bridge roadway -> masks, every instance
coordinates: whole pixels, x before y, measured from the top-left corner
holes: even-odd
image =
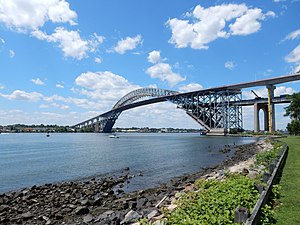
[[[98,116],[92,118],[81,123],[74,125],[75,128],[90,127],[94,127],[96,132],[110,132],[116,120],[122,111],[142,106],[166,101],[170,101],[177,104],[178,108],[186,110],[187,114],[193,118],[208,131],[215,129],[225,130],[231,128],[242,128],[241,110],[241,106],[260,105],[256,109],[255,116],[258,117],[258,110],[263,109],[265,113],[265,129],[269,128],[269,132],[275,130],[275,111],[274,104],[287,103],[291,101],[285,96],[274,97],[274,85],[293,81],[300,80],[300,73],[290,75],[242,83],[206,89],[184,93],[180,93],[172,91],[157,89],[153,89],[147,88],[134,91],[121,98],[115,106],[110,110]],[[249,100],[241,100],[241,89],[258,86],[266,86],[268,90],[268,98],[257,98]],[[255,118],[255,130],[259,129],[259,119]],[[152,97],[157,95],[159,97],[138,101],[142,97]],[[163,97],[160,91],[165,91]],[[159,94],[154,93],[160,90]]]

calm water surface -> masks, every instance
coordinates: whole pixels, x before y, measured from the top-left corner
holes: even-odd
[[[144,174],[131,180],[129,189],[134,190],[151,187],[167,181],[173,177],[182,175],[186,173],[197,172],[203,167],[214,165],[222,161],[226,158],[226,154],[219,153],[219,149],[225,145],[232,144],[240,145],[255,141],[255,138],[225,137],[217,137],[199,136],[199,134],[133,134],[121,133],[117,139],[109,138],[107,134],[85,133],[73,133],[61,134],[55,133],[46,138],[46,134],[0,134],[0,193],[1,193],[35,185],[80,179],[93,176],[100,176],[120,172],[124,167],[129,167],[132,174],[140,173]]]

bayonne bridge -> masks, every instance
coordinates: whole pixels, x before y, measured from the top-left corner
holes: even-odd
[[[300,80],[300,72],[294,74],[266,79],[218,87],[183,93],[174,91],[155,88],[143,88],[132,91],[124,96],[108,111],[90,119],[74,125],[75,129],[88,128],[93,128],[95,132],[110,133],[117,119],[123,111],[142,106],[167,101],[176,104],[178,108],[186,111],[187,115],[196,121],[206,130],[208,134],[215,135],[225,135],[231,129],[243,129],[242,112],[242,106],[254,106],[254,131],[258,133],[260,126],[259,121],[259,111],[263,109],[264,115],[264,130],[271,132],[275,130],[275,104],[286,103],[291,102],[287,95],[283,95],[275,97],[273,92],[278,84]],[[268,98],[261,98],[253,92],[256,96],[254,99],[246,100],[242,100],[242,89],[249,88],[259,86],[265,86],[268,91]]]

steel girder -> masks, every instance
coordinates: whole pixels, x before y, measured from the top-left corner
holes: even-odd
[[[240,90],[223,90],[221,91],[215,91],[194,93],[190,95],[184,95],[171,97],[170,101],[177,104],[178,108],[184,109],[187,113],[190,116],[194,119],[208,131],[212,129],[221,128],[227,129],[233,128],[242,129],[242,107],[231,103],[240,101],[242,97]]]

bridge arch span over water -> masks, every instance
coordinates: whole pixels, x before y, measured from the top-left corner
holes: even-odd
[[[275,111],[274,104],[287,103],[291,100],[286,96],[274,97],[274,93],[275,85],[293,81],[300,80],[300,73],[298,73],[266,79],[212,88],[184,93],[168,90],[153,88],[143,88],[135,90],[125,95],[115,104],[111,110],[81,123],[74,125],[76,129],[91,127],[97,132],[110,133],[115,122],[123,111],[140,106],[157,103],[165,101],[169,101],[177,105],[178,108],[182,109],[205,129],[210,133],[225,135],[231,128],[238,129],[242,129],[242,106],[247,106],[254,105],[254,128],[255,132],[259,131],[258,115],[259,109],[258,104],[265,107],[267,111],[268,131],[271,132],[275,130]],[[242,94],[241,90],[245,88],[255,87],[262,86],[267,87],[268,93],[268,98],[259,98],[242,100]]]
[[[116,121],[122,112],[126,110],[145,105],[168,101],[169,101],[177,105],[177,108],[185,110],[187,114],[208,131],[212,129],[222,129],[221,133],[224,133],[224,128],[235,128],[242,129],[242,114],[240,106],[229,103],[241,100],[241,92],[238,90],[233,90],[203,91],[192,93],[189,96],[175,91],[155,88],[141,88],[128,93],[124,96],[114,105],[110,111],[76,125],[74,127],[78,129],[86,127],[94,128],[96,132],[110,133]]]

